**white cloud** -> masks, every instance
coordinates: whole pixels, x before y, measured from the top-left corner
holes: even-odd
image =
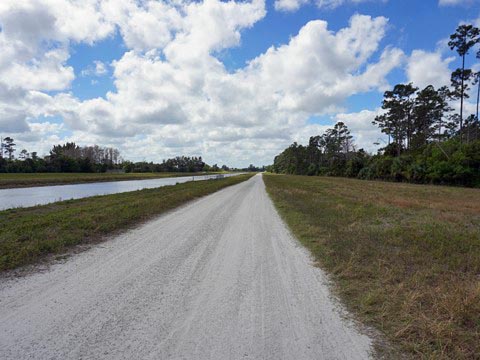
[[[292,38],[289,44],[269,49],[266,53],[251,61],[244,73],[249,81],[259,80],[260,85],[266,92],[265,97],[275,95],[269,102],[277,102],[278,109],[288,111],[300,111],[317,114],[333,111],[348,96],[381,87],[385,84],[384,78],[392,69],[400,64],[402,53],[396,49],[385,49],[379,62],[370,64],[365,71],[361,72],[361,68],[378,48],[379,42],[383,36],[387,20],[381,17],[373,19],[367,16],[354,15],[351,20],[349,27],[341,30],[336,34],[332,34],[327,28],[327,23],[323,21],[311,21],[304,26],[296,37]]]
[[[408,82],[412,82],[416,86],[422,89],[430,85],[432,85],[438,88],[442,86],[450,84],[450,79],[451,71],[449,68],[449,64],[456,59],[453,57],[443,58],[441,52],[429,52],[421,50],[414,50],[408,60],[406,71],[408,79]]]
[[[386,145],[386,141],[385,136],[377,126],[372,124],[375,117],[385,112],[380,108],[377,109],[372,111],[370,110],[365,110],[355,113],[344,113],[336,114],[334,118],[336,122],[342,122],[346,124],[354,137],[354,141],[357,147],[358,148],[362,148],[367,151],[374,152],[379,147],[373,143],[380,143],[382,147]]]
[[[95,76],[100,77],[107,74],[108,72],[108,65],[101,61],[97,60],[95,61],[94,61],[92,65],[85,69],[81,71],[81,75],[84,76]]]
[[[309,0],[276,0],[274,4],[274,6],[276,10],[285,11],[294,11],[299,9],[302,5],[307,4],[311,1]]]
[[[298,10],[301,6],[306,4],[313,3],[319,8],[333,9],[346,4],[357,4],[365,2],[375,1],[380,2],[385,2],[389,0],[275,0],[274,6],[276,10],[285,11],[293,11]]]
[[[32,128],[28,119],[41,115],[46,103],[50,103],[53,98],[40,91],[61,91],[68,90],[74,78],[74,68],[65,64],[69,58],[69,42],[82,42],[91,43],[104,38],[113,32],[114,26],[105,22],[102,15],[97,11],[99,1],[87,0],[82,2],[61,0],[45,0],[41,2],[35,0],[13,1],[5,0],[0,3],[0,72],[0,112],[1,116],[0,129],[4,132],[25,132]]]
[[[7,60],[0,59],[0,110],[19,117],[14,130],[0,122],[0,130],[18,132],[21,140],[29,137],[37,116],[61,116],[71,135],[61,140],[120,147],[126,158],[155,160],[180,154],[202,155],[210,162],[246,165],[251,162],[269,164],[275,155],[294,139],[320,131],[325,127],[305,125],[310,115],[331,114],[342,109],[345,101],[351,95],[374,90],[383,90],[387,85],[386,76],[404,61],[403,51],[394,48],[378,49],[388,23],[386,18],[354,15],[347,27],[336,32],[329,31],[327,22],[316,20],[306,24],[285,44],[270,48],[250,61],[244,68],[229,73],[217,56],[218,52],[240,45],[242,30],[251,27],[266,15],[265,4],[262,0],[243,2],[208,0],[201,2],[116,1],[112,0],[83,2],[82,16],[87,18],[85,27],[77,16],[58,21],[62,12],[79,6],[77,0],[47,0],[41,8],[37,2],[25,2],[21,8],[27,19],[38,17],[38,23],[23,27],[13,21],[20,7],[13,0],[9,6],[0,5],[0,50],[8,56]],[[67,65],[69,45],[73,42],[93,43],[113,34],[118,28],[127,49],[121,58],[110,64],[115,90],[100,98],[81,101],[67,92],[74,77],[73,69]],[[108,72],[107,65],[97,61],[83,74],[102,75]],[[50,135],[43,135],[42,139],[58,139],[59,129],[52,129]],[[19,76],[18,86],[14,89],[5,84],[12,83],[12,74]],[[60,91],[56,96],[45,94],[46,90]],[[74,27],[82,28],[80,32],[74,33]],[[32,141],[32,150],[38,142]]]
[[[448,6],[465,5],[470,5],[472,4],[474,0],[439,0],[439,5],[442,6]]]
[[[403,60],[403,53],[397,49],[386,49],[376,63],[365,66],[377,50],[384,33],[387,22],[385,18],[373,18],[357,15],[351,18],[350,26],[334,34],[328,30],[326,21],[310,21],[287,44],[269,49],[253,60],[244,68],[230,74],[212,54],[222,46],[235,46],[239,29],[250,25],[258,15],[257,9],[251,5],[243,11],[242,22],[231,20],[231,25],[225,24],[225,16],[218,16],[218,23],[210,26],[225,29],[224,33],[209,42],[195,40],[207,35],[202,26],[191,25],[185,33],[180,34],[164,48],[165,59],[155,49],[144,54],[133,51],[128,52],[119,60],[113,63],[116,92],[109,93],[105,99],[97,99],[80,103],[71,123],[81,131],[85,129],[106,137],[142,134],[158,148],[170,148],[178,152],[180,147],[212,156],[240,161],[253,154],[263,162],[270,163],[271,157],[294,138],[299,128],[304,126],[309,114],[324,114],[341,108],[344,100],[350,95],[385,87],[385,76]],[[196,9],[186,12],[197,22],[206,9]],[[237,14],[239,10],[226,8],[215,12],[224,14],[227,10]],[[217,2],[212,8],[224,6]]]
[[[104,14],[98,11],[101,0],[84,0],[80,1],[72,0],[26,0],[21,1],[11,0],[4,0],[0,5],[0,16],[3,32],[8,38],[19,40],[24,44],[33,45],[38,45],[39,40],[46,39],[62,42],[71,41],[92,43],[111,35],[114,29],[114,24],[106,20]]]
[[[106,64],[100,61],[94,61],[95,67],[95,75],[100,76],[104,75],[108,72]]]
[[[171,41],[174,31],[182,27],[182,17],[181,13],[183,6],[181,2],[177,2],[178,6],[171,5],[176,2],[170,3],[148,0],[144,1],[126,0],[121,1],[115,0],[105,0],[100,3],[101,13],[105,14],[105,17],[109,22],[118,26],[128,48],[138,50],[145,50],[162,47]]]

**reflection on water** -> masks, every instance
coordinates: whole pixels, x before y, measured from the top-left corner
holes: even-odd
[[[126,192],[150,188],[154,188],[192,181],[197,181],[214,179],[220,176],[216,175],[203,175],[201,176],[191,176],[167,178],[105,182],[65,185],[48,186],[8,189],[0,189],[0,210],[4,210],[17,207],[26,207],[51,203],[53,202],[87,197],[99,195],[103,195]],[[222,177],[234,176],[239,174],[223,174]]]

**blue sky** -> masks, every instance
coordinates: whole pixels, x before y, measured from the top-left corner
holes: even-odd
[[[290,37],[295,35],[303,25],[312,20],[321,19],[328,22],[330,30],[338,31],[347,25],[351,16],[356,13],[365,14],[375,17],[382,16],[389,18],[389,28],[387,34],[381,43],[385,46],[390,45],[397,46],[408,52],[417,49],[434,50],[438,41],[449,36],[462,19],[476,18],[480,9],[480,2],[471,6],[438,6],[438,0],[392,0],[385,2],[369,2],[340,6],[334,9],[320,9],[312,3],[304,6],[295,12],[285,12],[275,11],[273,2],[267,2],[268,15],[252,28],[245,31],[242,37],[242,46],[230,51],[231,67],[242,66],[247,61],[272,46],[287,43]]]
[[[458,0],[317,0],[284,0],[229,3],[216,0],[195,3],[124,0],[51,0],[18,2],[7,0],[0,6],[0,50],[5,56],[0,68],[0,133],[13,136],[22,147],[45,153],[55,143],[72,140],[84,145],[93,143],[118,147],[126,159],[158,161],[174,155],[200,155],[212,163],[225,163],[236,166],[270,163],[276,153],[293,141],[304,142],[338,120],[350,126],[359,146],[375,152],[373,143],[382,135],[370,124],[379,109],[383,91],[396,83],[413,81],[420,86],[448,82],[449,72],[459,64],[454,54],[446,46],[445,41],[461,21],[479,23],[480,1]],[[474,66],[474,58],[470,57],[469,64]]]
[[[385,2],[370,2],[341,6],[334,9],[320,9],[314,4],[308,4],[294,12],[275,11],[273,0],[267,2],[267,16],[250,28],[242,31],[242,40],[239,46],[220,52],[218,56],[230,72],[245,66],[248,61],[272,47],[287,43],[291,37],[297,34],[301,27],[311,20],[322,19],[328,22],[330,30],[337,31],[347,25],[351,16],[356,13],[387,17],[389,21],[389,29],[382,42],[382,46],[398,46],[408,53],[416,49],[435,51],[438,42],[448,37],[460,22],[476,18],[480,12],[480,2],[457,6],[438,6],[438,0],[392,0]],[[99,60],[108,63],[121,58],[126,49],[121,36],[117,32],[112,36],[93,45],[77,44],[72,46],[72,56],[67,63],[80,72],[92,65],[93,61]],[[114,91],[114,86],[112,77],[78,76],[72,84],[72,90],[81,100],[105,95],[107,91]],[[407,81],[402,71],[396,71],[388,79],[393,83]],[[367,102],[374,106],[378,105],[378,94],[367,94]],[[359,111],[356,97],[349,107],[354,111]],[[97,80],[98,84],[91,85],[91,80]]]

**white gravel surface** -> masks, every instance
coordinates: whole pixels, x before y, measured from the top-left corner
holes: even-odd
[[[34,273],[22,278],[0,280],[0,359],[277,359],[365,359],[370,357],[372,340],[358,331],[331,297],[325,273],[312,265],[312,259],[290,234],[267,196],[261,174],[249,180],[193,202],[146,224],[53,266],[47,271]]]

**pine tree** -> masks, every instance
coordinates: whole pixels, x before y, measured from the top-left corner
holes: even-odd
[[[466,56],[471,48],[480,41],[480,30],[469,23],[464,25],[461,25],[457,28],[455,33],[450,36],[450,40],[448,44],[451,50],[456,50],[459,55],[462,59],[462,67],[456,70],[452,76],[452,85],[454,85],[455,91],[461,100],[460,115],[460,133],[463,129],[463,115],[464,101],[467,92],[466,88],[466,84],[471,75],[471,70],[465,68]]]

